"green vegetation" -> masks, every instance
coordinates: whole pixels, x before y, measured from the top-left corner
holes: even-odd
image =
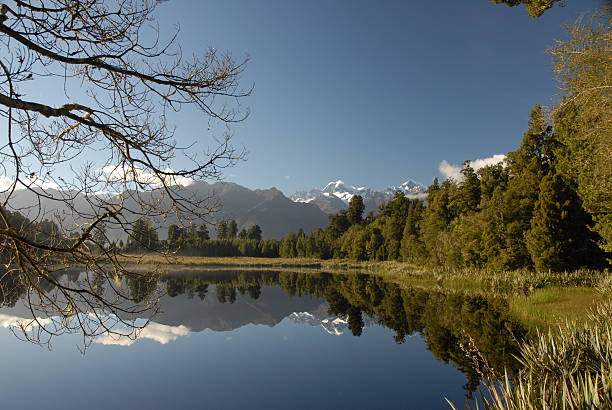
[[[475,346],[470,349],[484,364],[481,373],[485,375],[485,389],[480,395],[484,409],[521,409],[532,408],[563,409],[612,408],[612,330],[609,319],[612,315],[612,303],[608,300],[591,311],[586,322],[580,325],[570,322],[565,322],[557,329],[552,329],[547,332],[539,332],[532,341],[524,342],[520,345],[518,359],[522,367],[514,378],[509,377],[507,372],[503,378],[491,367]]]

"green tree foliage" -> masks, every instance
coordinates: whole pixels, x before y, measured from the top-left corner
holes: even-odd
[[[238,229],[238,228],[237,224],[235,220],[231,219],[228,223],[227,228],[227,239],[232,239],[237,237]]]
[[[205,224],[201,224],[198,229],[197,233],[197,237],[200,243],[204,242],[202,241],[210,240],[210,234],[208,228]]]
[[[329,223],[327,228],[327,232],[334,238],[338,238],[347,231],[351,224],[347,215],[347,212],[343,210],[336,214],[329,215]]]
[[[354,225],[342,236],[341,252],[349,258],[355,260],[367,260],[366,245],[367,235],[365,229],[359,225]]]
[[[256,240],[258,241],[262,239],[262,230],[260,226],[256,224],[250,227],[247,232],[247,238],[249,239]]]
[[[465,161],[464,166],[461,172],[463,176],[463,180],[458,185],[456,189],[449,193],[449,201],[448,208],[453,217],[455,217],[472,212],[475,212],[480,202],[481,194],[481,183],[476,173],[470,165],[469,161]]]
[[[158,236],[157,232],[150,221],[145,218],[140,218],[134,222],[128,242],[128,249],[140,251],[145,250],[153,250],[157,248],[159,244]]]
[[[347,215],[348,220],[351,225],[361,224],[363,221],[363,213],[365,209],[365,204],[364,206],[363,198],[359,195],[355,195],[350,199]]]
[[[526,9],[531,17],[534,18],[540,17],[545,11],[553,7],[555,3],[562,1],[560,0],[487,0],[490,2],[496,4],[504,4],[510,7],[514,7],[519,5],[524,4]]]
[[[508,181],[506,185],[496,187],[491,198],[484,209],[486,222],[484,227],[483,252],[488,266],[498,269],[514,269],[531,266],[532,262],[524,240],[525,234],[530,228],[534,205],[538,198],[540,182],[552,167],[556,142],[552,132],[552,128],[547,121],[544,111],[540,105],[536,105],[531,112],[528,131],[524,134],[522,142],[518,149],[508,154]]]
[[[592,222],[590,217],[583,209],[576,193],[563,179],[561,175],[551,173],[542,180],[539,196],[531,223],[531,228],[526,234],[526,244],[536,269],[540,271],[558,271],[576,269],[580,267],[588,267],[601,268],[604,264],[603,254],[599,249],[595,241],[597,238],[589,228]]]
[[[238,234],[238,227],[236,221],[232,219],[228,219],[220,222],[217,227],[217,239],[223,240],[227,240],[236,238]]]
[[[167,231],[167,241],[171,246],[172,247],[178,246],[180,238],[181,238],[182,234],[182,228],[175,224],[172,224],[168,226]]]
[[[554,111],[555,128],[561,147],[559,154],[559,169],[567,177],[576,184],[578,193],[583,202],[584,209],[593,216],[596,222],[595,228],[604,240],[602,245],[605,250],[612,252],[612,154],[612,101],[610,95],[612,72],[612,34],[611,28],[612,3],[606,2],[601,10],[591,13],[578,20],[575,24],[566,26],[568,37],[567,41],[557,41],[556,45],[548,51],[553,55],[554,69],[563,97],[560,103]]]
[[[442,244],[450,223],[452,215],[450,209],[450,193],[455,187],[456,183],[452,181],[445,181],[439,186],[436,179],[429,189],[428,204],[421,226],[421,236],[427,252],[432,262],[438,264],[443,262],[444,258],[442,250]]]
[[[420,226],[424,213],[424,203],[421,201],[414,201],[413,206],[410,206],[402,236],[400,253],[403,260],[415,262],[424,260],[426,255],[425,246],[420,236]]]

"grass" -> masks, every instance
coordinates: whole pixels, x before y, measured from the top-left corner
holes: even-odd
[[[173,266],[173,265],[182,266],[209,268],[224,267],[236,267],[240,268],[245,267],[252,267],[256,268],[265,267],[309,268],[316,269],[321,269],[323,261],[317,259],[307,258],[267,258],[245,257],[211,257],[185,256],[154,254],[144,254],[142,255],[124,255],[119,258],[120,262],[129,264]]]
[[[486,363],[478,351],[471,350],[468,354],[481,357],[479,359],[483,364],[481,372],[485,378],[484,389],[480,394],[482,406],[476,402],[474,407],[494,410],[525,409],[579,409],[612,408],[612,330],[610,320],[612,316],[612,302],[607,298],[590,310],[587,319],[581,325],[571,321],[566,321],[554,329],[538,333],[536,338],[521,345],[518,359],[523,366],[516,379],[510,380],[506,374],[502,376],[496,374]],[[612,289],[609,285],[605,290],[608,294]],[[455,405],[447,400],[452,408],[456,409]],[[557,297],[553,295],[544,297]]]
[[[509,306],[512,313],[522,322],[531,326],[544,327],[555,325],[564,320],[583,322],[587,319],[589,309],[604,301],[604,296],[592,287],[567,287],[551,286],[541,289],[537,289],[528,295],[524,296],[522,295],[512,296],[508,298]]]

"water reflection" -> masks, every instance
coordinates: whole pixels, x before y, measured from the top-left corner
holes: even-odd
[[[274,327],[286,318],[296,323],[317,327],[333,336],[351,334],[358,337],[373,326],[381,326],[392,330],[394,342],[400,344],[412,335],[420,335],[426,342],[427,349],[440,361],[452,364],[467,377],[466,390],[474,391],[480,381],[474,363],[460,347],[470,338],[493,368],[515,372],[519,367],[512,355],[517,353],[517,340],[525,336],[525,329],[507,315],[507,305],[504,300],[412,288],[401,287],[380,277],[360,274],[298,273],[270,271],[243,272],[237,271],[184,271],[163,276],[157,281],[151,281],[142,276],[121,278],[116,285],[129,291],[132,301],[144,301],[161,294],[152,323],[130,311],[97,312],[97,317],[116,321],[111,333],[106,331],[94,336],[93,343],[105,345],[131,346],[139,339],[149,339],[165,345],[193,333],[209,329],[215,332],[229,332],[250,324]],[[40,317],[32,323],[32,313],[24,296],[26,292],[13,288],[12,292],[2,295],[2,308],[0,312],[0,326],[6,327],[20,321],[26,330],[53,322],[53,318]],[[67,272],[64,281],[78,281],[83,273]]]

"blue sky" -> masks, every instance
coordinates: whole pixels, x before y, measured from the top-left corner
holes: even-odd
[[[244,122],[233,126],[234,142],[248,151],[248,160],[227,171],[224,178],[251,188],[277,187],[289,196],[297,190],[321,187],[331,180],[343,179],[346,183],[379,189],[411,179],[427,184],[439,174],[438,167],[442,160],[458,165],[465,159],[484,158],[516,149],[525,130],[529,113],[534,104],[550,105],[555,101],[556,85],[552,78],[551,61],[545,50],[564,35],[561,24],[573,22],[583,11],[599,6],[597,0],[567,0],[567,7],[555,7],[536,20],[529,18],[523,7],[509,8],[482,0],[462,0],[414,1],[314,0],[306,2],[279,0],[254,1],[249,0],[201,1],[172,0],[160,4],[158,11],[163,32],[169,32],[174,24],[180,24],[179,42],[185,55],[204,51],[210,46],[231,52],[238,59],[250,54],[252,59],[242,79],[245,87],[255,85],[254,94],[241,102],[251,110],[251,116]],[[187,144],[196,136],[207,137],[206,120],[185,111],[177,116],[178,142]],[[40,88],[39,92],[51,95],[55,93]]]

